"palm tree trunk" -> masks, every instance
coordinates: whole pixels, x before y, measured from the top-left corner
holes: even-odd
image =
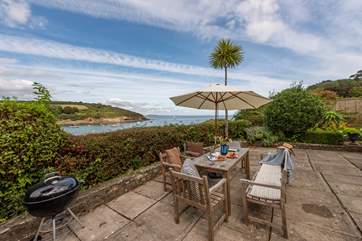
[[[228,138],[228,111],[229,110],[225,109],[225,137]],[[227,68],[225,65],[225,86],[227,86]]]

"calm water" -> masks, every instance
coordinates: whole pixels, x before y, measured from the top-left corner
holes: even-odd
[[[172,124],[183,124],[187,125],[200,123],[214,118],[213,116],[157,116],[153,115],[151,116],[145,116],[150,120],[136,122],[126,123],[111,124],[101,125],[90,125],[70,126],[62,127],[65,131],[74,135],[81,135],[93,133],[102,133],[131,128],[136,127],[162,126]]]

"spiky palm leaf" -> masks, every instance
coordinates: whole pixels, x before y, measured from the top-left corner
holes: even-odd
[[[221,39],[217,44],[217,45],[212,53],[211,53],[209,61],[211,66],[217,69],[232,68],[236,66],[242,62],[243,60],[243,52],[240,46],[233,44],[230,40],[226,39]]]

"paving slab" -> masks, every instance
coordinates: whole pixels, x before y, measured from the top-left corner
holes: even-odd
[[[348,175],[348,176],[341,174],[324,174],[324,176],[328,181],[328,183],[340,183],[356,185],[362,186],[362,175]]]
[[[288,222],[293,222],[302,223],[308,225],[317,225],[321,227],[327,227],[339,232],[349,233],[356,236],[360,234],[350,218],[332,193],[314,191],[310,190],[296,189],[289,189],[287,195],[286,213]],[[275,216],[279,216],[277,212]]]
[[[296,169],[293,173],[290,179],[290,183],[289,183],[287,188],[293,188],[300,189],[300,188],[309,190],[313,190],[323,192],[328,192],[330,191],[328,187],[325,183],[321,176],[317,173],[312,171],[313,170],[300,169]]]
[[[326,162],[326,161],[332,164],[333,163],[337,164],[343,162],[341,163],[346,162],[342,157],[337,154],[338,152],[331,151],[317,150],[306,150],[308,154],[310,161],[317,163],[320,162]]]
[[[108,203],[106,205],[126,217],[132,220],[151,206],[157,201],[137,193],[131,191],[115,199]]]
[[[161,199],[163,197],[167,195],[170,191],[165,192],[163,188],[163,184],[159,182],[155,181],[152,180],[139,187],[134,190],[134,192],[157,201]]]
[[[360,230],[362,230],[362,214],[358,213],[350,212],[351,215],[356,223]]]
[[[343,204],[349,211],[357,213],[362,214],[362,198],[355,198],[351,196],[343,195],[338,195]]]
[[[350,184],[337,182],[333,182],[329,181],[333,178],[333,176],[329,176],[325,179],[327,179],[329,184],[333,190],[337,195],[338,196],[342,195],[349,196],[350,199],[358,198],[362,199],[362,182],[361,185]]]
[[[289,236],[288,239],[284,239],[279,232],[273,230],[270,241],[284,241],[288,240],[289,241],[354,241],[361,240],[360,237],[351,235],[347,233],[335,232],[335,230],[322,228],[318,226],[312,225],[307,225],[298,223],[294,223],[290,222],[288,225],[288,232]]]
[[[153,233],[148,230],[146,226],[142,225],[138,225],[137,223],[131,222],[122,228],[118,230],[113,234],[106,239],[108,241],[158,241],[158,238]]]
[[[83,228],[79,227],[79,225],[74,225],[70,227],[73,231],[81,241],[97,241],[105,239],[124,226],[130,222],[128,220],[106,206],[102,205],[91,212],[79,218],[85,227]]]
[[[180,219],[180,223],[176,224],[174,220],[174,208],[170,205],[165,204],[159,201],[158,203],[136,218],[134,222],[143,227],[151,233],[151,237],[156,237],[158,241],[163,241],[178,240],[186,234],[191,228],[200,218],[200,214],[193,209],[189,208],[181,214]]]
[[[335,166],[327,164],[315,164],[316,170],[324,174],[329,174],[334,175],[338,174],[343,175],[357,175],[362,176],[362,175],[361,171],[357,168],[348,163],[349,164],[339,166]]]
[[[224,225],[215,230],[215,241],[249,241],[266,240],[266,236],[265,232],[258,232],[257,233],[255,229],[251,229],[246,232],[242,232],[238,231]],[[207,220],[201,219],[186,236],[182,241],[208,241],[208,229]]]
[[[345,152],[341,152],[340,155],[342,156],[352,163],[361,170],[362,170],[362,153]]]

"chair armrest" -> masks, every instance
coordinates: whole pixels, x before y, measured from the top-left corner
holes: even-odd
[[[181,166],[176,164],[173,164],[162,162],[162,164],[166,169],[170,169],[171,168],[176,171],[180,171],[181,170]]]
[[[210,193],[215,192],[215,191],[226,183],[226,179],[224,178],[221,179],[221,180],[217,182],[214,186],[212,186],[209,190]]]
[[[267,184],[259,183],[252,181],[251,181],[247,179],[241,179],[240,181],[243,183],[245,183],[249,185],[253,185],[265,187],[275,189],[281,189],[281,186]]]

